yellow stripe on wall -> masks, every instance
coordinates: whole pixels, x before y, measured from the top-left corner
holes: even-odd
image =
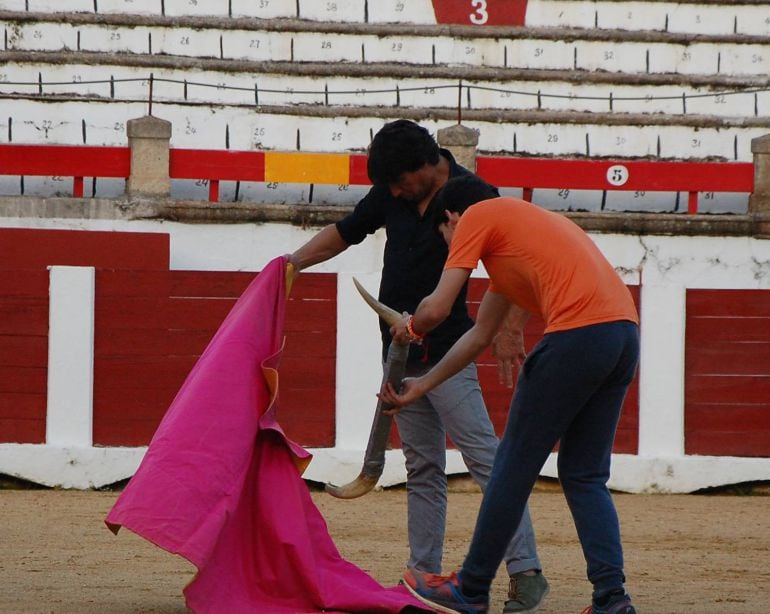
[[[265,152],[265,182],[296,183],[343,184],[349,184],[349,156],[345,154],[334,154],[287,152]]]

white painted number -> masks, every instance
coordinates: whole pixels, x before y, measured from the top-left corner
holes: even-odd
[[[614,165],[609,167],[607,171],[606,178],[609,183],[614,186],[621,186],[628,182],[629,172],[626,166],[620,165]]]
[[[474,10],[475,11],[469,15],[470,22],[475,25],[482,25],[487,23],[489,16],[487,10],[487,4],[486,0],[471,0],[471,5]]]

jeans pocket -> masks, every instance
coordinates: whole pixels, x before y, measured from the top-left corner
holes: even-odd
[[[522,369],[524,375],[528,377],[531,373],[531,372],[541,360],[548,347],[547,339],[544,338],[537,344],[532,352],[528,355],[523,364]]]

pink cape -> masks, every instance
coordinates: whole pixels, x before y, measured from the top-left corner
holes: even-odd
[[[286,296],[285,257],[272,260],[241,296],[190,373],[156,431],[142,463],[107,516],[106,523],[116,534],[121,525],[168,551],[183,556],[199,569],[184,591],[188,607],[196,613],[398,612],[422,606],[402,588],[385,588],[356,566],[340,556],[301,476],[312,455],[286,437],[275,417],[279,399],[277,370],[282,349]]]

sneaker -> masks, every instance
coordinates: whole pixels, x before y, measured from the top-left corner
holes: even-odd
[[[475,598],[471,598],[463,594],[461,590],[459,580],[456,573],[446,576],[424,572],[409,567],[404,574],[403,578],[405,586],[415,597],[438,612],[466,614],[487,613],[488,609],[488,601],[483,595]]]
[[[542,573],[538,572],[533,575],[528,575],[524,573],[513,574],[510,578],[508,597],[503,610],[503,614],[535,612],[542,604],[550,589],[548,582]]]
[[[613,600],[608,604],[606,606],[600,607],[594,604],[583,610],[582,614],[636,614],[636,610],[631,602],[631,598],[627,593]]]

